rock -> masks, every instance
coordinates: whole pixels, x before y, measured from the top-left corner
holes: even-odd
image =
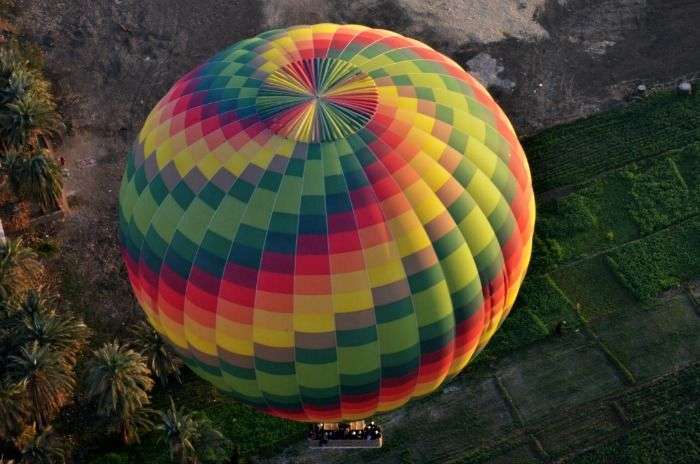
[[[683,81],[678,85],[677,89],[679,94],[684,95],[691,95],[692,93],[692,85],[691,83],[687,81]]]
[[[501,77],[500,74],[504,71],[504,67],[499,64],[497,59],[487,53],[483,52],[478,54],[466,63],[472,75],[486,87],[497,87],[507,91],[512,91],[516,83],[511,80]]]
[[[595,55],[604,55],[607,51],[608,48],[613,46],[617,43],[615,41],[607,40],[603,40],[601,41],[591,42],[587,43],[586,49],[588,53]]]

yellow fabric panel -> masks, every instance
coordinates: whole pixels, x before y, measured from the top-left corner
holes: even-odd
[[[216,322],[216,340],[217,344],[229,352],[244,355],[253,355],[252,334],[252,325],[247,324],[243,324],[229,320],[223,317],[217,317]]]
[[[368,269],[368,273],[372,286],[375,287],[382,286],[402,279],[405,275],[401,261],[388,261],[386,264],[369,268]]]
[[[474,279],[478,278],[478,271],[472,254],[466,243],[460,246],[448,256],[441,261],[441,265],[445,272],[450,287],[456,289],[463,288]]]
[[[306,314],[300,313],[298,314],[294,314],[294,330],[298,332],[311,333],[320,333],[333,332],[335,329],[335,319],[333,314]]]
[[[365,265],[367,268],[381,265],[389,261],[401,259],[397,249],[389,243],[380,243],[382,244],[367,248],[364,251]]]
[[[484,213],[478,208],[473,208],[467,215],[458,225],[468,244],[471,253],[474,257],[481,252],[494,238],[494,232]]]
[[[420,154],[411,160],[410,164],[417,172],[421,174],[422,179],[430,188],[435,193],[453,177],[433,159],[424,154]]]
[[[423,226],[409,231],[404,231],[396,240],[396,242],[399,252],[402,257],[409,256],[414,253],[425,248],[431,244],[429,237],[423,228]]]
[[[484,173],[477,171],[472,178],[466,188],[467,192],[469,193],[486,216],[488,216],[496,207],[501,200],[502,196],[491,180]]]
[[[217,356],[217,349],[214,335],[215,331],[209,328],[203,326],[185,314],[184,319],[184,323],[185,333],[188,343],[193,347],[199,351],[213,356]]]
[[[420,181],[415,183],[404,191],[420,221],[424,224],[428,223],[444,211],[445,207],[432,190],[423,182]]]
[[[473,162],[487,177],[491,178],[496,169],[497,165],[501,162],[500,158],[492,151],[482,143],[475,138],[469,138],[466,151],[468,155],[469,160]]]
[[[371,292],[364,290],[359,290],[354,292],[338,293],[334,293],[332,297],[334,312],[343,313],[354,312],[364,310],[372,307],[373,301]]]
[[[254,342],[267,346],[274,347],[289,347],[294,346],[294,332],[291,330],[284,330],[286,331],[268,329],[254,324],[253,333],[253,338]]]

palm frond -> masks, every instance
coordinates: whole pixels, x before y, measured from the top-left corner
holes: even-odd
[[[41,426],[47,425],[50,419],[68,400],[73,390],[75,382],[72,367],[60,354],[53,351],[46,346],[42,347],[35,342],[28,346],[20,347],[18,354],[9,356],[9,368],[10,378],[14,381],[25,385],[32,418]]]
[[[132,338],[132,343],[146,359],[150,369],[163,385],[167,384],[169,377],[174,376],[180,383],[180,369],[182,365],[182,361],[178,358],[170,347],[159,333],[153,329],[151,325],[144,321],[142,321],[131,330]]]

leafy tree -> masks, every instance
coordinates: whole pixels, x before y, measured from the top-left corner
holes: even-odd
[[[147,322],[142,321],[132,331],[133,338],[132,343],[140,352],[144,356],[151,371],[159,380],[163,385],[167,384],[169,376],[174,376],[180,383],[180,369],[182,362],[173,352],[159,333],[154,330]]]
[[[87,365],[87,382],[88,396],[96,400],[98,415],[116,420],[116,427],[125,443],[137,441],[139,429],[149,427],[148,410],[143,408],[150,403],[149,393],[154,384],[144,357],[140,354],[127,346],[116,341],[102,345],[101,349],[95,350]]]
[[[233,448],[230,442],[218,431],[214,427],[206,416],[195,413],[188,413],[182,408],[178,409],[170,397],[170,407],[164,411],[158,411],[162,422],[157,428],[164,432],[164,438],[167,442],[172,460],[180,464],[201,464],[205,463],[216,464],[228,462]]]
[[[46,427],[53,416],[67,401],[74,387],[74,380],[72,368],[60,354],[53,351],[47,346],[42,347],[35,342],[28,346],[19,347],[19,354],[9,356],[9,371],[13,380],[25,386],[29,407],[30,416],[38,425],[42,429]]]
[[[4,243],[0,242],[0,301],[8,301],[13,297],[21,294],[25,292],[35,284],[43,269],[38,259],[36,254],[31,248],[24,246],[22,240],[8,240]]]
[[[5,105],[21,99],[36,81],[34,73],[18,65],[18,63],[8,63],[8,67],[0,71],[0,105]],[[5,61],[10,60],[7,57]]]

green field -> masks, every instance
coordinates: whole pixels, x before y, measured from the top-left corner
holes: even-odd
[[[700,98],[697,94],[689,98],[675,98],[665,94],[657,94],[635,104],[596,115],[587,119],[549,129],[524,141],[524,146],[532,167],[535,190],[541,192],[569,185],[581,184],[596,176],[632,162],[686,147],[700,139],[700,113],[696,110]]]
[[[411,405],[388,431],[386,446],[378,451],[345,454],[332,462],[466,463],[489,462],[544,462],[558,458],[577,463],[700,462],[698,397],[700,345],[686,343],[700,319],[681,289],[673,301],[659,300],[657,295],[700,277],[700,98],[659,94],[642,101],[574,123],[550,129],[525,141],[537,195],[548,200],[539,202],[533,261],[515,308],[487,348],[464,373],[440,393]],[[268,456],[301,439],[305,426],[270,418],[222,397],[195,376],[187,376],[184,385],[155,391],[154,405],[164,405],[169,394],[188,409],[203,411],[226,436],[240,445],[243,456]],[[163,447],[152,433],[139,446],[111,449],[110,462],[169,462]],[[426,447],[424,437],[440,428],[441,443]],[[555,326],[565,320],[563,336],[553,334]],[[107,462],[102,454],[91,457],[94,463]],[[299,462],[305,462],[301,446]]]

